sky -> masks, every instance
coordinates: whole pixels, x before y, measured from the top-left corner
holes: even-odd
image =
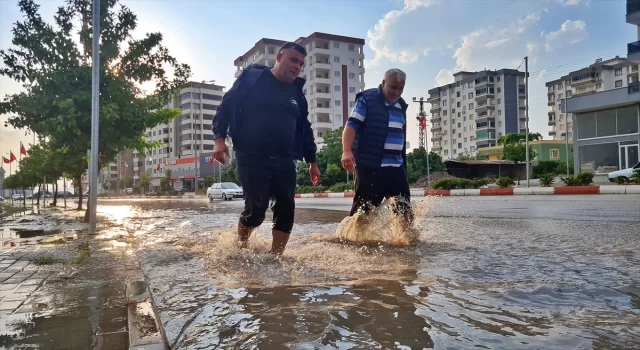
[[[626,44],[637,40],[636,27],[625,22],[625,0],[353,0],[349,1],[327,0],[320,1],[274,0],[182,0],[178,2],[166,0],[134,0],[120,2],[131,8],[138,18],[137,38],[149,32],[163,32],[165,45],[178,60],[191,66],[194,81],[212,80],[229,88],[234,80],[234,60],[248,50],[263,37],[292,41],[316,31],[365,39],[365,88],[377,87],[387,69],[400,68],[408,74],[403,97],[409,102],[415,97],[428,97],[428,90],[436,86],[452,82],[454,72],[506,68],[524,70],[523,57],[529,56],[530,131],[540,133],[548,140],[546,92],[545,83],[593,63],[597,58],[626,57]],[[16,0],[0,0],[0,49],[11,48],[13,24],[21,19]],[[20,141],[31,143],[33,138],[23,131],[3,127],[7,116],[0,116],[0,154],[5,155],[11,150],[18,155]],[[410,147],[418,146],[418,129],[415,117],[418,112],[418,103],[411,103],[408,111]],[[40,0],[40,12],[45,20],[52,21],[54,12],[63,2],[59,0]],[[20,85],[0,76],[0,96],[20,92]]]

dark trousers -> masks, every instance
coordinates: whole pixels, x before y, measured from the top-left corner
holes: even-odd
[[[405,167],[381,167],[376,169],[356,168],[355,175],[355,194],[350,215],[352,216],[361,208],[365,213],[369,213],[372,208],[380,205],[383,199],[398,198],[397,202],[392,209],[397,214],[403,215],[408,224],[413,223],[413,212],[410,203],[410,191]]]
[[[240,153],[236,152],[238,176],[245,196],[245,204],[240,219],[242,225],[252,228],[260,226],[264,220],[271,198],[275,200],[273,207],[273,229],[287,233],[291,232],[294,222],[296,179],[296,168],[293,157],[286,156],[280,157],[273,157]]]

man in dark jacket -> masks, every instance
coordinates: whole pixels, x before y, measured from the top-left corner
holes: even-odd
[[[351,211],[351,216],[361,209],[367,214],[372,207],[378,207],[384,198],[397,198],[397,204],[394,208],[395,212],[402,214],[408,225],[412,224],[413,216],[410,204],[410,194],[406,166],[406,116],[407,104],[401,97],[405,84],[406,74],[398,69],[391,69],[386,72],[381,85],[377,88],[365,90],[356,96],[356,104],[347,122],[342,135],[343,151],[341,162],[343,167],[350,172],[355,172],[355,194]]]
[[[229,129],[236,155],[238,175],[245,197],[245,205],[238,224],[238,234],[241,247],[245,247],[252,231],[264,221],[270,198],[276,199],[273,208],[272,253],[279,255],[283,253],[294,223],[296,177],[296,160],[304,160],[311,165],[309,170],[312,183],[319,183],[320,174],[316,161],[316,147],[311,124],[308,120],[308,106],[302,89],[306,81],[299,77],[306,55],[304,47],[292,42],[287,42],[278,51],[275,68],[257,65],[248,66],[225,95],[213,120],[214,146],[214,158],[223,165],[229,154],[225,141]]]

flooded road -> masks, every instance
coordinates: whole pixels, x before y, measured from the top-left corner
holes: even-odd
[[[438,349],[631,349],[640,348],[640,200],[637,196],[601,196],[547,197],[426,198],[422,204],[427,210],[420,223],[420,243],[415,247],[362,246],[340,243],[333,234],[350,203],[348,199],[313,199],[297,201],[297,223],[283,260],[276,260],[267,253],[270,242],[270,216],[250,241],[250,250],[242,251],[235,247],[233,229],[241,209],[241,201],[205,203],[153,203],[149,201],[101,203],[100,210],[126,226],[128,232],[138,238],[137,253],[154,296],[168,340],[174,349],[254,348],[339,349],[388,348],[409,349],[433,348]]]

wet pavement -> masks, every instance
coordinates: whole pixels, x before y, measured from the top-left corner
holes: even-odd
[[[640,348],[640,200],[638,196],[542,196],[499,198],[424,198],[419,205],[427,212],[421,220],[420,244],[412,248],[343,244],[333,235],[349,206],[349,199],[297,200],[297,223],[283,260],[276,260],[267,253],[270,241],[269,220],[258,230],[246,251],[235,248],[233,230],[242,202],[151,203],[147,201],[104,204],[101,210],[123,225],[136,239],[136,252],[149,284],[170,346],[175,349],[248,348],[347,349],[354,348],[519,349],[631,349]]]
[[[100,235],[86,236],[83,224],[52,219],[2,223],[0,261],[0,349],[36,348],[41,349],[156,349],[163,330],[172,349],[256,348],[337,349],[386,348],[411,349],[427,348],[444,349],[633,349],[640,348],[640,196],[592,196],[564,196],[429,198],[416,200],[421,229],[420,242],[414,247],[367,246],[340,242],[333,234],[349,208],[350,199],[298,199],[297,223],[283,259],[275,259],[267,252],[270,245],[269,217],[251,240],[249,250],[236,249],[233,231],[242,201],[188,202],[116,201],[100,205]],[[161,329],[154,323],[155,307],[160,316]]]

